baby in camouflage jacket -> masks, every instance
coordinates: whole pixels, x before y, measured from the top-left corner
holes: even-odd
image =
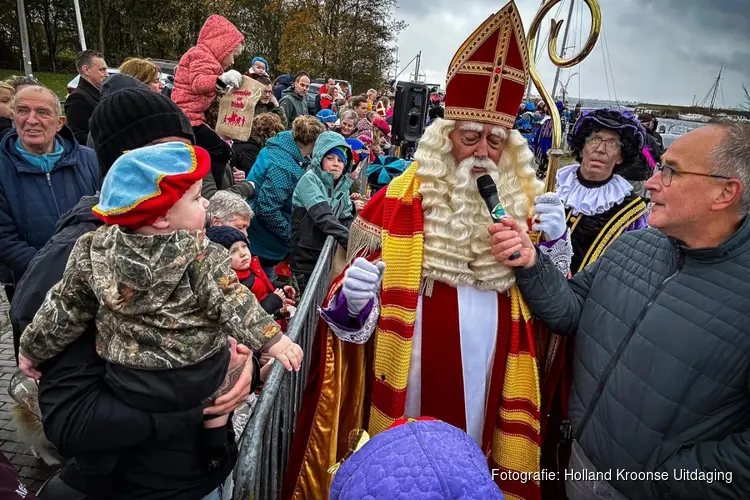
[[[203,231],[208,203],[201,195],[202,178],[210,172],[210,157],[205,150],[176,141],[132,150],[118,159],[106,176],[94,214],[107,224],[77,240],[61,281],[51,289],[33,321],[22,334],[19,368],[28,375],[39,379],[38,364],[55,356],[82,334],[93,319],[97,325],[96,350],[108,362],[106,379],[113,392],[127,404],[149,411],[181,411],[205,404],[229,390],[237,377],[227,373],[230,358],[228,336],[256,351],[263,350],[283,363],[287,369],[299,369],[303,351],[280,332],[279,326],[260,306],[254,295],[237,280],[227,249],[209,242]],[[223,427],[229,417],[225,415],[203,423],[206,428]]]

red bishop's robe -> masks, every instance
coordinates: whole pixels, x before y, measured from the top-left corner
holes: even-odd
[[[387,262],[379,301],[376,305],[377,329],[364,345],[342,341],[322,318],[314,342],[309,377],[296,427],[284,490],[284,498],[305,499],[326,499],[332,478],[327,469],[343,457],[348,450],[349,431],[366,427],[372,435],[385,429],[395,420],[415,413],[438,418],[467,431],[487,454],[490,467],[501,471],[538,472],[540,459],[541,405],[535,338],[542,325],[533,321],[515,286],[503,293],[483,292],[467,287],[454,288],[442,283],[422,281],[423,221],[415,163],[407,171],[374,197],[353,225],[349,246],[350,253],[366,256],[371,261],[381,259]],[[498,483],[507,499],[539,499],[539,482],[503,481],[500,474]],[[337,298],[343,274],[332,284],[324,307]]]

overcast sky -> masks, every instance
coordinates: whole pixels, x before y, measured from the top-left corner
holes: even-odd
[[[722,63],[724,68],[716,105],[730,107],[744,103],[743,83],[750,89],[750,0],[600,0],[603,20],[602,33],[594,50],[582,64],[572,69],[561,71],[563,84],[571,74],[567,92],[574,97],[580,94],[586,98],[620,100],[685,105],[702,101],[715,81]],[[473,30],[490,15],[504,6],[504,0],[399,0],[396,17],[410,24],[399,36],[399,71],[418,51],[422,51],[422,69],[426,74],[428,82],[444,85],[447,67],[456,50]],[[579,50],[590,28],[588,9],[582,0],[575,0],[574,13],[568,40],[568,57]],[[526,31],[540,5],[540,0],[516,0]],[[539,69],[547,89],[551,92],[555,71],[546,54],[540,50]],[[564,0],[557,15],[558,7],[554,7],[544,22],[539,41],[544,40],[548,32],[551,18],[566,19],[571,0]],[[611,74],[605,70],[605,58],[611,69]],[[406,71],[399,79],[408,79]],[[413,64],[407,71],[414,71]]]

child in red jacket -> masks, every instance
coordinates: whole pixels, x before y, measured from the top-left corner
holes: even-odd
[[[263,270],[257,257],[252,256],[249,249],[249,242],[243,233],[230,226],[212,226],[207,229],[206,234],[211,241],[223,246],[229,250],[232,260],[231,265],[241,283],[251,290],[260,303],[261,307],[277,321],[281,321],[289,318],[294,309],[295,289],[290,286],[277,287],[269,279]]]
[[[236,70],[228,70],[234,63],[234,59],[242,52],[244,37],[232,23],[220,15],[211,15],[206,21],[201,29],[196,46],[188,50],[181,58],[176,70],[174,86],[171,97],[190,120],[192,126],[197,127],[206,123],[205,114],[215,97],[217,84],[221,87],[230,85],[236,88],[240,86],[242,75]]]

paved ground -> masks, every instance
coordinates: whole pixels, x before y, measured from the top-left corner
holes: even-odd
[[[20,441],[17,434],[17,430],[11,418],[12,409],[15,404],[7,393],[7,387],[10,379],[15,372],[16,367],[11,330],[8,318],[8,311],[9,305],[1,288],[0,289],[0,449],[3,453],[14,465],[19,472],[23,482],[30,490],[35,491],[55,471],[45,466],[43,462],[34,458],[28,446]]]

